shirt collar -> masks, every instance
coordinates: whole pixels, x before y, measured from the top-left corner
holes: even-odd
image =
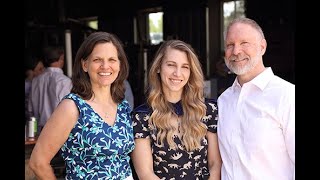
[[[50,72],[64,73],[62,72],[64,71],[60,68],[56,67],[47,67],[46,70]]]
[[[181,102],[181,100],[176,103],[171,103],[174,109],[175,113],[179,116],[183,115],[183,110]]]
[[[272,71],[271,67],[267,67],[266,69],[253,79],[251,81],[252,84],[256,85],[259,89],[263,90],[267,85],[274,75],[273,71]]]
[[[253,85],[257,86],[259,89],[263,90],[267,85],[274,75],[273,71],[272,71],[271,67],[267,67],[266,69],[253,79],[247,83],[255,84]],[[241,89],[241,87],[236,77],[235,80],[233,84],[232,83],[232,87],[235,91],[237,89]]]

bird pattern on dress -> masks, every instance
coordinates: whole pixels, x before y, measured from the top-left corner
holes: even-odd
[[[154,171],[157,176],[162,180],[183,180],[187,179],[204,180],[208,179],[209,175],[208,165],[207,160],[207,156],[208,142],[206,136],[202,139],[200,148],[190,152],[186,151],[180,140],[178,136],[174,136],[174,141],[177,145],[177,149],[171,149],[166,141],[163,142],[163,145],[158,144],[156,138],[157,131],[150,127],[148,121],[152,112],[151,108],[147,104],[143,104],[135,109],[132,114],[134,131],[135,138],[150,138],[152,142],[151,141],[151,146],[154,164]],[[207,108],[206,115],[202,118],[202,122],[206,125],[209,131],[215,133],[217,132],[217,105],[215,100],[211,99],[206,99],[205,104]],[[173,105],[177,114],[182,114],[182,108],[180,102]]]

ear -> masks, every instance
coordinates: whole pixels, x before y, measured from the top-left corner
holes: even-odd
[[[88,62],[83,60],[81,60],[81,62],[82,68],[84,72],[88,72]]]
[[[262,39],[260,44],[261,50],[261,55],[264,55],[266,51],[267,45],[267,43],[265,39]]]
[[[160,73],[160,69],[159,70],[158,68],[157,73]]]

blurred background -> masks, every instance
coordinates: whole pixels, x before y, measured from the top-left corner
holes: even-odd
[[[225,66],[223,60],[224,51],[223,32],[227,23],[234,18],[240,16],[248,17],[257,21],[264,31],[268,45],[264,60],[265,66],[271,66],[275,74],[295,84],[296,5],[294,0],[238,0],[234,1],[224,0],[121,0],[114,1],[98,0],[83,1],[79,0],[25,0],[25,54],[40,54],[43,47],[50,45],[58,45],[66,48],[64,71],[71,78],[71,71],[74,58],[79,47],[84,38],[94,31],[106,31],[116,34],[124,43],[130,66],[130,72],[128,80],[131,85],[134,96],[135,107],[144,102],[148,68],[155,52],[163,40],[178,39],[185,41],[193,46],[199,56],[206,79],[206,97],[217,98],[233,81],[235,76]]]

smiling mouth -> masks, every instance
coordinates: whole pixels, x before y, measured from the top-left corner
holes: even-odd
[[[182,82],[182,80],[170,79],[170,81],[174,83],[178,83]]]
[[[244,59],[236,59],[230,60],[233,62],[239,62],[247,60],[247,58],[242,58]]]
[[[108,72],[110,73],[104,73],[100,72],[102,73],[97,73],[100,75],[105,76],[109,76],[113,73]]]

